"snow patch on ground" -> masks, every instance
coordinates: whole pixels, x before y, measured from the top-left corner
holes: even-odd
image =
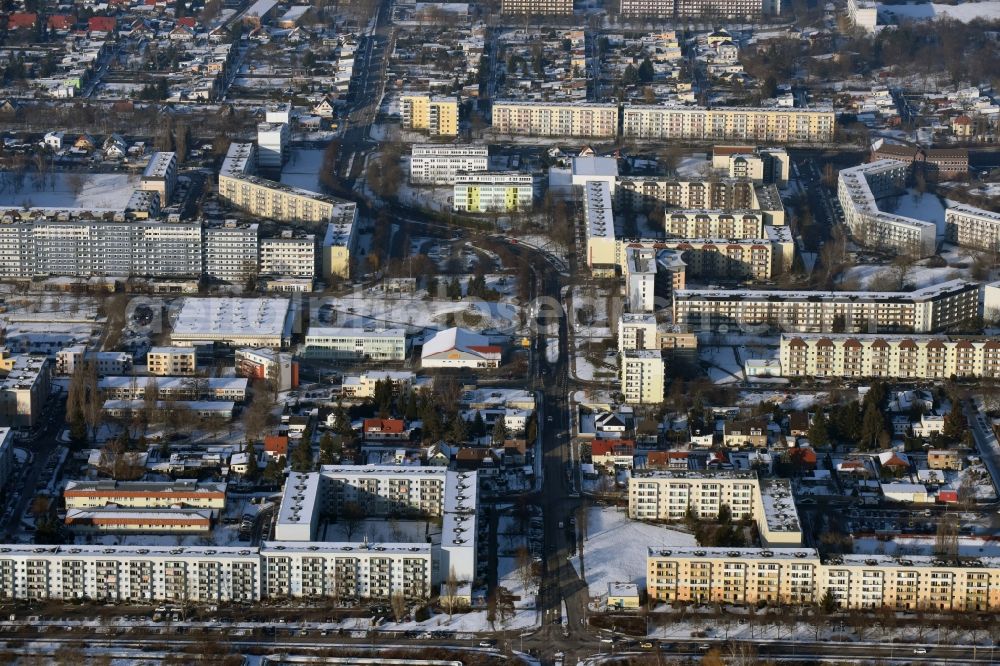
[[[133,192],[138,186],[138,177],[125,174],[108,174],[50,173],[36,191],[30,174],[25,179],[24,185],[19,192],[15,192],[11,183],[0,186],[0,207],[24,207],[63,208],[78,207],[82,208],[120,210],[124,208]],[[82,182],[78,195],[73,192],[78,177]]]
[[[573,566],[587,582],[590,595],[594,597],[606,594],[609,582],[629,582],[638,584],[641,589],[645,587],[647,551],[648,547],[662,547],[697,546],[693,535],[660,526],[631,521],[625,513],[612,507],[591,507],[588,512],[587,537],[582,543],[582,566],[585,570],[581,572],[581,556],[579,552],[570,560]]]
[[[954,6],[934,3],[914,3],[902,5],[892,5],[878,4],[880,13],[889,14],[899,18],[912,20],[917,19],[931,20],[947,17],[966,23],[979,18],[990,20],[1000,19],[1000,1],[994,0],[980,2],[965,2]]]
[[[288,162],[283,167],[280,180],[283,184],[304,189],[315,192],[322,192],[319,178],[322,167],[324,151],[317,149],[291,149]]]

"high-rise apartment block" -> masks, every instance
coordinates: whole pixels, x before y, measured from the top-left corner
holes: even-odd
[[[401,95],[400,101],[401,123],[403,128],[422,131],[426,131],[430,136],[457,136],[459,127],[458,98],[450,98],[432,97],[427,95],[411,94]]]

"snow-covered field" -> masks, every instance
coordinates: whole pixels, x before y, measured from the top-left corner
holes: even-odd
[[[590,595],[594,597],[606,594],[608,582],[631,582],[645,588],[647,547],[692,546],[698,545],[692,535],[659,526],[629,520],[625,513],[612,507],[591,507],[588,512],[587,537],[582,544],[582,573],[580,552],[571,559],[573,566],[587,582]],[[578,524],[578,530],[583,526]]]
[[[280,180],[284,184],[317,192],[322,191],[319,179],[319,175],[322,167],[324,150],[315,149],[291,149],[288,162],[283,167]]]
[[[326,524],[322,541],[362,541],[366,539],[371,543],[422,543],[427,541],[427,523],[423,521],[374,519],[365,519],[352,531],[349,539],[347,525],[339,521]]]
[[[743,381],[743,368],[735,356],[735,351],[733,347],[708,347],[699,348],[699,359],[704,363],[708,364],[707,372],[710,379],[717,384],[723,384]]]
[[[981,2],[964,2],[955,6],[932,3],[913,3],[902,5],[888,5],[879,3],[879,13],[890,14],[902,19],[934,19],[946,17],[963,22],[969,22],[978,18],[989,20],[1000,19],[1000,0],[989,0]]]
[[[919,537],[897,536],[890,542],[868,537],[853,539],[853,551],[858,554],[911,555],[933,555],[935,551],[935,536]],[[983,539],[968,537],[958,537],[958,544],[959,555],[963,557],[1000,557],[1000,543]]]
[[[0,207],[20,207],[24,206],[54,208],[82,207],[82,208],[119,210],[125,207],[133,191],[138,185],[138,177],[124,174],[86,174],[52,173],[47,176],[36,190],[30,174],[25,179],[24,187],[16,193],[10,183],[0,186]],[[74,193],[75,181],[78,177],[83,181],[78,194]]]

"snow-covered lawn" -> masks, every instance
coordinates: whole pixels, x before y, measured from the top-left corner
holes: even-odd
[[[932,536],[922,537],[895,536],[890,542],[868,537],[853,539],[853,552],[859,554],[910,555],[934,555],[936,538]],[[958,537],[958,554],[963,557],[1000,557],[1000,544],[980,538],[966,537]]]
[[[588,512],[587,537],[582,543],[582,565],[585,569],[582,573],[580,552],[571,559],[573,566],[587,582],[590,595],[594,597],[606,594],[608,582],[631,582],[645,588],[647,551],[648,547],[691,546],[697,545],[692,535],[660,526],[631,521],[624,512],[611,507],[591,507]]]
[[[988,20],[1000,19],[1000,0],[989,0],[981,2],[965,2],[955,5],[951,5],[931,3],[913,3],[902,5],[888,5],[879,3],[878,7],[880,13],[890,13],[900,18],[907,19],[934,19],[947,17],[966,23],[981,18]]]
[[[288,162],[283,167],[280,180],[284,184],[316,192],[322,192],[319,177],[322,167],[324,151],[319,149],[291,149]]]
[[[367,519],[360,522],[352,532],[349,539],[347,525],[342,522],[331,522],[326,525],[322,541],[353,541],[358,542],[366,539],[371,543],[425,543],[427,539],[427,523],[423,521],[374,519]]]
[[[736,359],[734,347],[708,347],[699,348],[699,357],[702,362],[708,364],[707,372],[710,379],[717,384],[723,384],[743,381],[743,367]]]
[[[33,184],[30,173],[25,179],[24,187],[16,193],[10,183],[0,187],[0,207],[19,207],[27,205],[32,207],[55,208],[80,207],[85,208],[119,210],[124,208],[138,183],[138,177],[125,174],[95,174],[63,173],[50,173],[37,190]],[[74,181],[79,178],[83,182],[78,194],[74,193]]]

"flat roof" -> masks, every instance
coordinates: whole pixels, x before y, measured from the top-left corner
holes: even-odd
[[[187,297],[172,326],[172,336],[190,337],[209,336],[209,340],[226,336],[239,337],[282,337],[289,328],[290,300],[281,298],[195,298]]]
[[[684,300],[731,300],[818,301],[849,302],[853,301],[868,302],[894,301],[899,302],[923,302],[942,296],[979,288],[981,284],[961,279],[955,279],[910,292],[820,291],[721,289],[679,289],[675,291],[675,299]]]
[[[74,556],[82,558],[95,557],[109,559],[143,556],[155,558],[183,556],[190,557],[202,557],[210,559],[258,559],[258,549],[249,547],[153,546],[141,546],[69,545],[45,546],[29,544],[5,544],[0,547],[0,556],[16,556],[35,557],[47,555],[67,557]]]
[[[176,157],[174,152],[158,152],[153,153],[143,173],[143,178],[165,178],[171,165],[176,163]]]

